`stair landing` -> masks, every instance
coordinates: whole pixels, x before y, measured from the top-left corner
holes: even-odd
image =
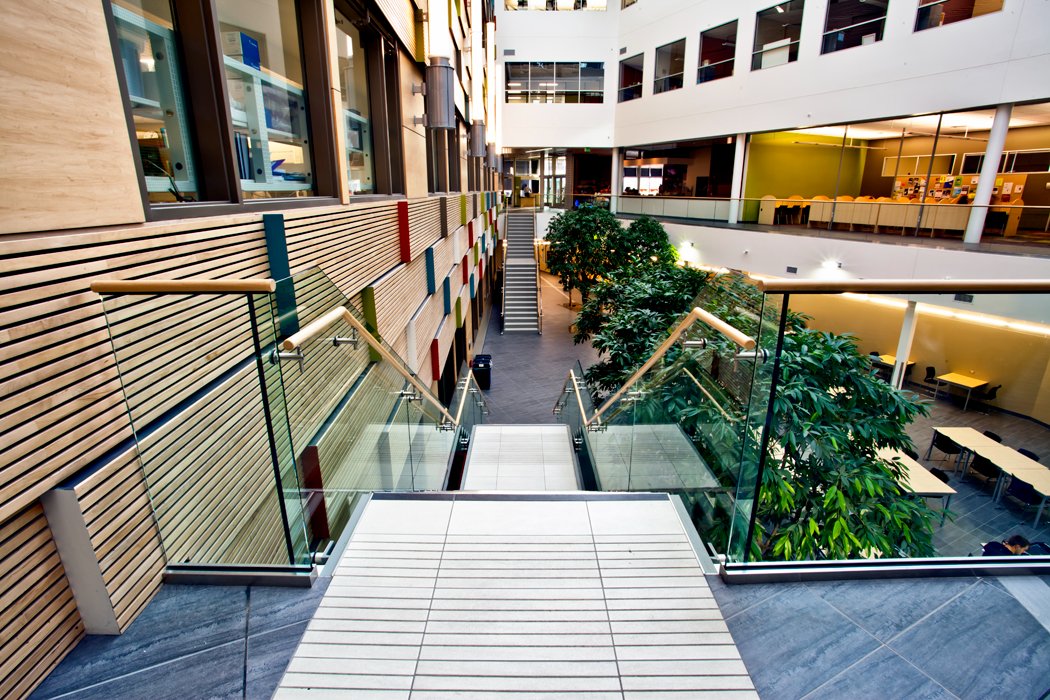
[[[563,425],[479,425],[474,428],[466,461],[462,486],[462,490],[529,491],[574,491],[579,489],[578,471],[568,427]]]

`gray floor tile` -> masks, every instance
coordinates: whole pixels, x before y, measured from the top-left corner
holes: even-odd
[[[125,675],[62,696],[63,700],[112,700],[136,698],[155,700],[238,700],[244,697],[243,691],[244,645],[241,640],[214,647],[190,656],[186,656]],[[33,697],[45,697],[35,693]]]
[[[805,584],[812,590],[837,609],[881,641],[886,642],[912,625],[937,608],[976,584],[974,578],[946,579],[900,579],[894,580],[820,582]]]
[[[1050,635],[1018,602],[1003,591],[982,581],[892,641],[890,645],[896,652],[950,690],[963,698],[1037,698],[1050,687]]]
[[[838,700],[846,697],[852,700],[885,700],[889,698],[906,698],[910,700],[951,700],[957,697],[938,684],[886,647],[882,647],[858,663],[844,670],[832,680],[805,696],[805,700]]]
[[[303,621],[249,637],[248,642],[246,670],[246,698],[270,698],[278,686],[288,664],[307,626],[307,622]]]
[[[726,620],[774,596],[787,593],[795,584],[760,584],[736,585],[728,586],[716,577],[707,577],[708,583],[721,610]]]
[[[245,632],[247,592],[245,587],[164,585],[143,613],[122,636],[88,635],[37,689],[33,697],[42,698],[83,688],[237,640],[242,640]]]
[[[727,620],[728,626],[760,696],[766,700],[799,698],[831,679],[842,669],[852,665],[879,646],[877,640],[829,605],[808,588],[801,586],[766,600]]]
[[[309,620],[313,614],[327,589],[330,578],[321,577],[315,580],[313,585],[310,589],[283,587],[252,587],[250,591],[248,634],[253,635],[287,626],[294,623]]]

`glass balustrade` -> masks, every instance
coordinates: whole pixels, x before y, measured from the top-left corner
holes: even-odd
[[[425,491],[445,489],[456,449],[463,447],[472,426],[484,420],[484,403],[468,371],[452,404],[458,419],[443,407],[387,343],[366,334],[367,321],[322,271],[312,270],[278,282],[275,294],[119,294],[102,296],[107,323],[149,493],[170,564],[306,566],[340,536],[361,496],[376,490]],[[326,315],[329,324],[291,350],[284,345],[287,339]],[[329,313],[342,306],[354,321]]]

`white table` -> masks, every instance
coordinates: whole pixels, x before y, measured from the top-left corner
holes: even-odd
[[[902,480],[898,483],[902,489],[925,498],[942,498],[942,517],[941,524],[943,525],[950,502],[951,496],[956,493],[955,489],[935,476],[921,464],[906,454],[896,450],[885,448],[878,451],[878,456],[887,461],[899,461],[905,469]]]

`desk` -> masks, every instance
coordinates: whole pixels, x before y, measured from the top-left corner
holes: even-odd
[[[985,458],[1004,474],[1017,477],[1029,483],[1043,498],[1036,515],[1033,525],[1037,526],[1047,501],[1050,496],[1050,468],[1026,457],[1015,450],[996,441],[969,427],[935,427],[934,431],[950,439],[962,448],[963,452],[979,455]],[[993,500],[1001,499],[1004,479],[1000,478],[993,495]],[[932,439],[931,446],[927,453],[927,458],[932,448]],[[963,478],[967,474],[964,467]]]
[[[936,399],[941,385],[944,384],[961,388],[966,390],[966,399],[963,410],[967,410],[968,405],[973,389],[985,386],[988,386],[989,381],[953,372],[940,375],[936,377],[937,384],[936,385],[934,399]]]
[[[872,363],[878,366],[886,368],[892,373],[898,359],[893,355],[883,354],[885,355],[871,356]],[[904,376],[909,376],[916,362],[908,360],[905,364]]]
[[[904,453],[887,448],[878,451],[878,456],[887,461],[898,460],[905,469],[903,479],[899,484],[902,489],[925,498],[942,498],[942,517],[941,524],[943,525],[951,498],[956,492],[952,487],[939,479],[919,463]]]

